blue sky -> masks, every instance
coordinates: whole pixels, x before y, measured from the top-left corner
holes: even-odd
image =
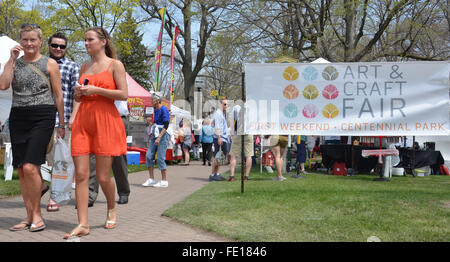
[[[153,22],[151,23],[146,23],[145,25],[141,26],[140,25],[140,30],[144,33],[143,42],[143,44],[147,46],[150,50],[156,49],[156,45],[157,39],[159,32],[160,23]],[[40,1],[36,0],[30,0],[26,1],[23,1],[26,10],[31,10],[33,6],[37,4]],[[167,36],[167,32],[165,32],[165,36]]]

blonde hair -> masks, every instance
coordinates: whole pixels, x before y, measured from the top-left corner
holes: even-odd
[[[22,33],[26,32],[30,32],[33,31],[37,33],[40,40],[42,41],[43,37],[43,33],[39,26],[35,24],[25,24],[21,26],[19,33],[19,39],[23,38],[22,37]]]
[[[101,27],[94,27],[90,28],[85,32],[92,31],[96,32],[97,35],[100,40],[106,40],[105,51],[106,55],[111,58],[113,59],[117,59],[117,55],[111,38],[107,31],[105,30]]]

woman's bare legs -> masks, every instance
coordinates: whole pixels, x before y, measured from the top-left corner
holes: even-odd
[[[43,224],[41,211],[40,207],[41,193],[41,187],[42,183],[40,173],[40,167],[34,164],[26,163],[20,168],[18,168],[18,172],[20,184],[21,193],[24,200],[25,205],[27,214],[27,218],[23,220],[29,223],[33,223],[37,226],[35,227],[39,227]],[[16,228],[20,228],[26,226],[23,224],[19,224],[13,227]]]
[[[31,224],[33,218],[32,215],[32,211],[30,199],[29,192],[26,188],[25,181],[25,177],[23,172],[23,168],[18,168],[17,171],[18,171],[19,181],[20,188],[22,197],[23,198],[26,209],[26,213],[27,215],[25,219],[23,219],[23,221],[29,224]],[[25,227],[26,225],[22,223],[21,223],[14,226],[13,227],[13,228],[18,229]]]
[[[111,179],[110,172],[112,165],[113,157],[107,156],[96,156],[96,167],[97,179],[104,193],[107,200],[107,210],[111,210],[115,208],[115,182]],[[116,221],[116,212],[112,212],[111,215],[106,219],[112,221]]]
[[[181,149],[183,150],[185,158],[184,160],[184,164],[189,164],[190,160],[190,158],[189,149],[185,148]]]
[[[78,224],[82,225],[87,226],[89,225],[88,220],[88,212],[89,190],[89,177],[90,173],[89,168],[90,168],[89,155],[83,156],[74,156],[73,159],[75,167],[75,178],[76,186],[75,190],[77,211],[78,219]],[[72,232],[76,235],[81,231],[86,229],[78,227]]]

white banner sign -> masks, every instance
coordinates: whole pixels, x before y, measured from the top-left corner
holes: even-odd
[[[449,112],[449,78],[450,64],[446,62],[410,62],[406,63],[343,63],[321,64],[245,64],[245,79],[247,103],[250,109],[245,130],[245,134],[324,135],[389,136],[434,135],[450,135]]]

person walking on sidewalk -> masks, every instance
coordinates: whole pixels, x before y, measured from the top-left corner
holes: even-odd
[[[120,156],[126,154],[127,149],[125,128],[119,113],[114,104],[114,100],[127,100],[128,92],[124,65],[118,61],[110,35],[101,27],[89,28],[85,34],[85,45],[88,53],[91,57],[91,61],[85,64],[81,69],[80,86],[75,89],[74,118],[72,131],[71,150],[75,166],[76,190],[76,200],[78,219],[78,226],[70,233],[65,235],[64,238],[83,236],[89,234],[90,230],[88,222],[89,176],[89,158],[91,153],[96,156],[96,164],[97,178],[107,199],[107,215],[104,229],[112,229],[116,227],[117,221],[115,204],[115,185],[110,176],[110,172],[114,156]]]
[[[219,168],[220,166],[218,162],[217,156],[220,150],[226,159],[228,152],[228,144],[230,141],[230,135],[227,123],[225,116],[225,112],[229,101],[225,100],[221,100],[219,107],[216,111],[213,117],[213,128],[215,129],[215,133],[213,137],[214,151],[214,159],[212,165],[212,173],[209,177],[209,181],[221,181],[226,180],[219,172]]]
[[[27,217],[9,229],[13,231],[28,230],[32,233],[46,229],[46,225],[43,219],[40,206],[42,181],[39,166],[45,163],[46,151],[55,127],[55,115],[57,111],[61,125],[57,129],[58,137],[65,138],[63,97],[61,89],[61,78],[59,69],[56,61],[41,54],[40,51],[43,44],[43,32],[37,24],[23,24],[20,29],[20,44],[13,47],[10,52],[10,57],[5,65],[4,70],[0,77],[0,90],[6,90],[12,85],[12,103],[9,121],[13,160],[13,167],[18,171],[21,192],[26,209]],[[24,55],[19,58],[20,51],[24,51]]]
[[[165,162],[166,154],[167,149],[169,141],[169,135],[167,131],[170,121],[170,116],[169,111],[166,106],[162,105],[162,99],[161,95],[157,93],[153,93],[151,97],[152,103],[153,108],[154,106],[154,123],[152,127],[152,137],[146,155],[146,165],[148,169],[149,173],[149,179],[142,184],[142,186],[147,187],[168,187],[168,184],[166,171],[167,167]],[[157,152],[157,165],[160,170],[162,178],[160,182],[156,182],[154,176],[154,159]]]
[[[211,125],[211,121],[208,117],[207,119],[204,119],[202,128],[199,140],[200,140],[202,147],[202,156],[203,164],[201,165],[206,165],[206,160],[208,161],[208,165],[211,166],[211,160],[212,148],[214,132],[215,132],[212,126]]]
[[[188,166],[190,162],[190,150],[192,149],[193,145],[193,138],[192,129],[192,124],[190,120],[186,118],[184,118],[182,122],[182,126],[180,129],[180,134],[183,138],[182,148],[184,155],[184,163],[179,164],[183,166]]]
[[[67,127],[64,140],[70,149],[71,131],[71,124],[69,124],[70,118],[72,114],[74,96],[74,92],[79,76],[80,66],[76,63],[65,56],[67,50],[68,42],[66,36],[62,33],[57,33],[53,34],[48,41],[49,54],[58,64],[61,76],[61,82],[64,105],[64,123],[60,124]],[[52,191],[47,208],[47,212],[54,212],[59,210],[59,206],[53,199],[55,198]],[[48,154],[49,166],[53,166],[53,159],[54,149]],[[58,115],[56,118],[56,128],[60,125]]]

